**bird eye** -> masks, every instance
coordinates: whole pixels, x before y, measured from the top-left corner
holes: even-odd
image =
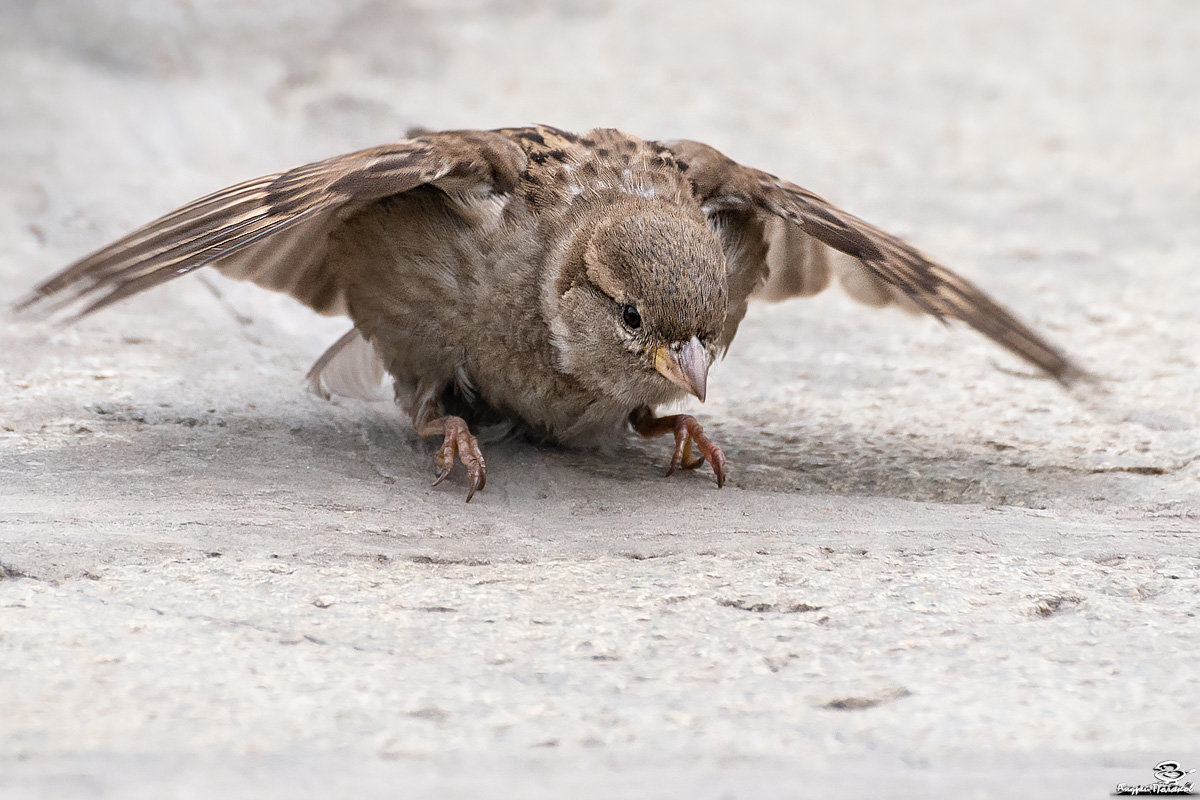
[[[634,305],[626,304],[621,308],[622,319],[625,325],[631,329],[635,330],[641,327],[642,321],[640,314]]]

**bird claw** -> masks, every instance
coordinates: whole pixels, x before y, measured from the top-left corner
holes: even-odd
[[[709,439],[696,419],[689,415],[680,415],[676,418],[673,428],[675,440],[675,448],[666,476],[671,476],[679,469],[695,469],[707,462],[711,464],[717,480],[718,489],[725,483],[725,457],[723,451]],[[700,451],[700,455],[693,458],[692,445]]]
[[[466,467],[470,484],[466,502],[470,502],[476,492],[484,488],[486,481],[486,466],[476,438],[470,431],[465,421],[461,417],[447,416],[441,419],[444,430],[444,441],[435,461],[437,472],[433,487],[441,484],[452,471],[456,457]]]

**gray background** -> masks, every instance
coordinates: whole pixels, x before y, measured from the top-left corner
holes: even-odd
[[[399,137],[406,126],[486,127],[542,121],[573,129],[612,125],[649,137],[690,136],[799,183],[904,236],[985,286],[1106,378],[1103,392],[1064,393],[970,332],[828,296],[754,310],[696,412],[729,456],[731,480],[720,492],[705,472],[663,479],[668,442],[619,441],[613,454],[540,449],[517,441],[488,449],[489,486],[467,507],[462,483],[430,489],[432,451],[390,406],[316,400],[300,388],[307,365],[346,327],[248,286],[193,276],[64,330],[5,318],[0,344],[0,796],[388,796],[1102,796],[1168,757],[1200,769],[1200,552],[1200,225],[1200,6],[1193,2],[551,2],[63,2],[0,4],[0,276],[5,304],[72,258],[195,196],[243,178]]]

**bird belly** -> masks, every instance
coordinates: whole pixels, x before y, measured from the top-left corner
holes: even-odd
[[[450,199],[435,193],[412,192],[377,204],[347,221],[331,247],[330,258],[354,275],[349,301],[351,315],[395,380],[398,404],[410,410],[420,405],[413,399],[427,391],[439,399],[444,412],[461,416],[479,428],[523,432],[535,438],[566,443],[612,436],[633,409],[600,397],[558,369],[556,354],[539,303],[541,242],[509,232],[528,228],[519,224],[482,228],[475,219],[465,219],[460,199]],[[470,214],[485,210],[473,205]]]

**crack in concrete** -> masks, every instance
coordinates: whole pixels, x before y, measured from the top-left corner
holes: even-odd
[[[2,562],[0,562],[0,580],[9,579],[19,579],[23,578],[38,581],[42,579],[23,570],[16,568]]]

